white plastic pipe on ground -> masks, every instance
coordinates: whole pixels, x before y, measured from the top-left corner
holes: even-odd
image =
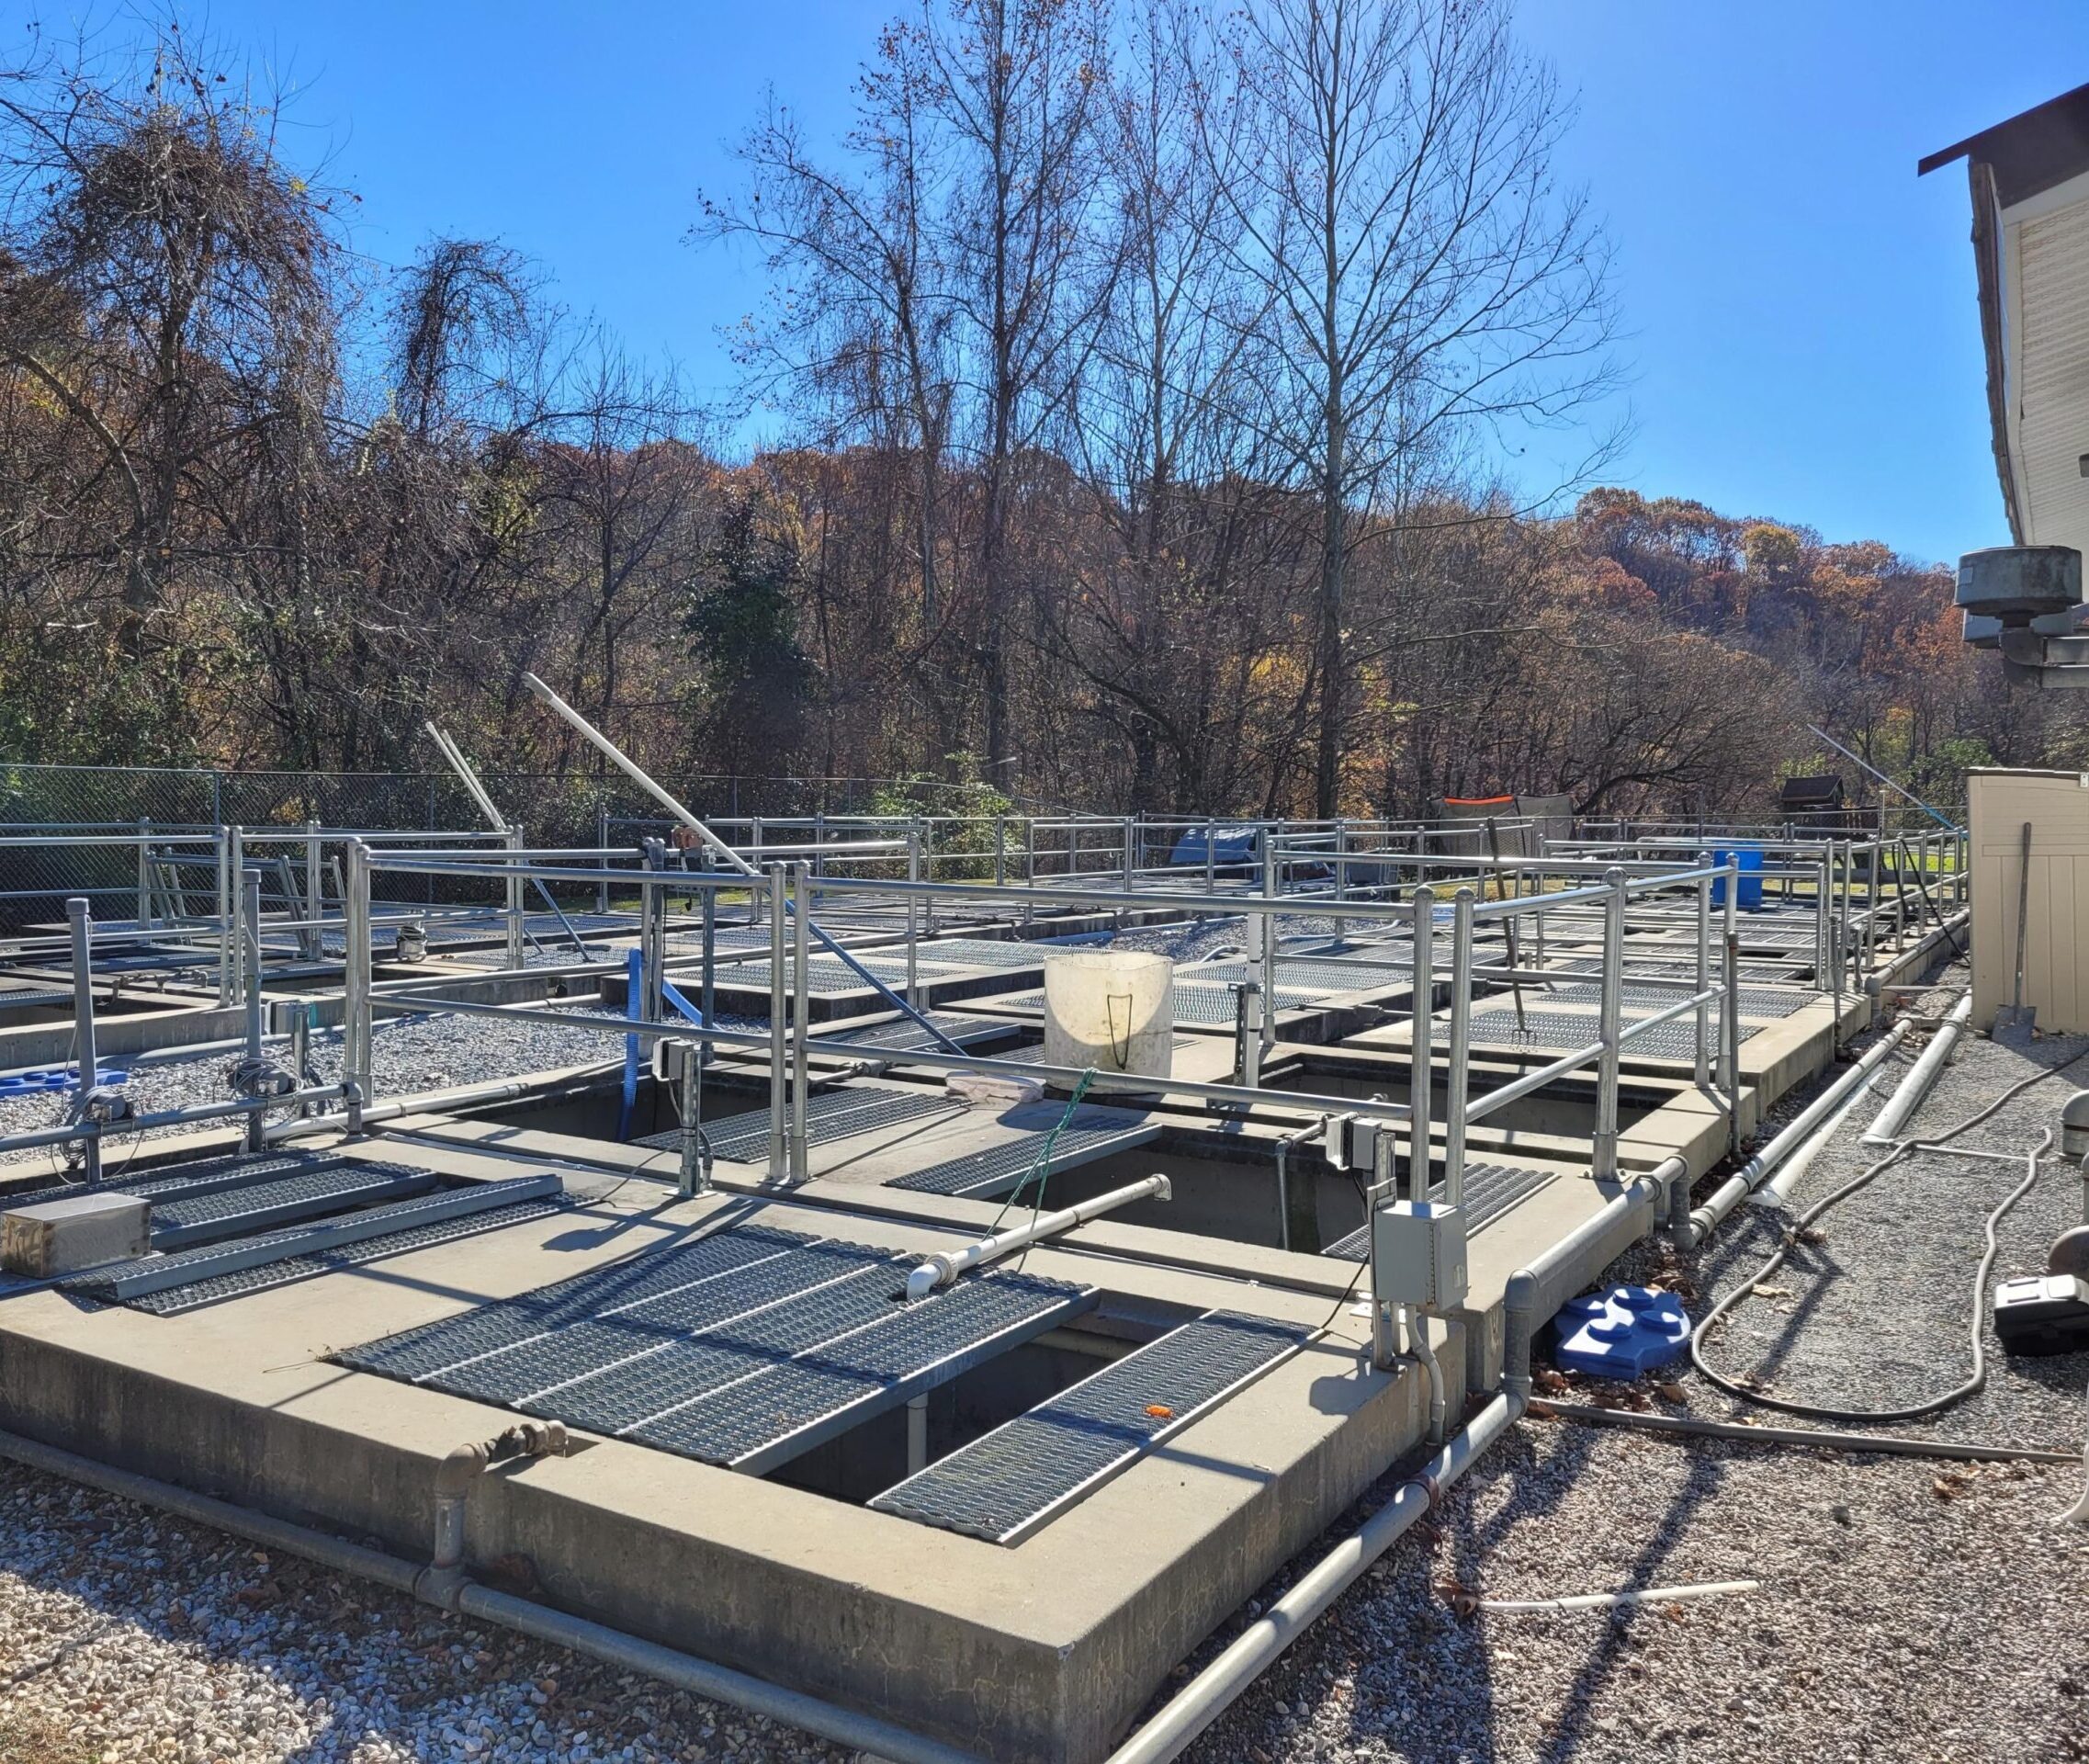
[[[1859,1142],[1868,1146],[1888,1146],[1899,1141],[1906,1125],[1936,1082],[1970,1018],[1972,1001],[1970,990],[1948,1014]]]
[[[1703,1244],[1719,1223],[1786,1159],[1824,1126],[1851,1092],[1865,1082],[1903,1039],[1908,1026],[1904,1021],[1895,1024],[1852,1068],[1822,1091],[1793,1121],[1754,1155],[1701,1205],[1692,1210],[1677,1232],[1679,1247],[1689,1248]]]

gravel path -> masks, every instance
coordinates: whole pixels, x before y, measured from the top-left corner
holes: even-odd
[[[395,1097],[619,1057],[623,1043],[611,1034],[587,1034],[531,1023],[506,1023],[479,1015],[438,1015],[406,1019],[379,1019],[373,1031],[373,1075],[378,1097]],[[125,1091],[141,1113],[231,1099],[226,1072],[239,1054],[235,1048],[221,1048],[187,1056],[132,1062],[118,1056],[106,1058],[102,1066],[131,1069]],[[62,1092],[0,1100],[0,1134],[58,1125],[65,1119],[70,1097]],[[311,1042],[311,1065],[322,1082],[333,1082],[340,1074],[341,1034],[336,1029],[318,1032]],[[134,1136],[119,1128],[107,1137],[105,1153],[112,1167],[129,1153]],[[599,1005],[538,1005],[577,1017],[615,1014]],[[0,1163],[45,1158],[45,1152],[0,1154]],[[272,1041],[266,1049],[272,1058],[287,1058],[287,1042]],[[178,1125],[138,1136],[194,1131]]]
[[[0,1764],[115,1764],[118,1759],[299,1760],[299,1764],[439,1760],[650,1764],[650,1760],[833,1761],[849,1756],[762,1718],[728,1710],[501,1631],[487,1632],[383,1591],[11,1464],[0,1464]]]

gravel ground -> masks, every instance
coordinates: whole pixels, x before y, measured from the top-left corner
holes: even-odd
[[[617,1057],[623,1045],[611,1034],[589,1035],[526,1022],[504,1023],[479,1015],[440,1015],[419,1018],[379,1020],[373,1030],[373,1074],[378,1097],[393,1097]],[[102,1060],[104,1068],[130,1068],[126,1091],[141,1113],[231,1099],[226,1072],[238,1056],[236,1049],[222,1048],[187,1056],[135,1062],[115,1056]],[[0,1100],[0,1134],[58,1125],[66,1118],[69,1098],[64,1092]],[[341,1035],[337,1028],[314,1035],[311,1049],[312,1068],[322,1082],[334,1082],[340,1072]],[[113,1169],[129,1152],[134,1136],[118,1129],[107,1140],[104,1153]],[[546,1005],[570,1015],[615,1014],[597,1005]],[[40,1150],[0,1156],[0,1164],[46,1157]],[[270,1042],[267,1050],[271,1057],[286,1058],[288,1042]],[[178,1126],[149,1130],[140,1137],[195,1130]]]
[[[0,1764],[114,1764],[117,1759],[299,1760],[299,1764],[381,1764],[390,1760],[571,1760],[573,1764],[646,1764],[651,1760],[734,1760],[782,1764],[849,1756],[762,1718],[722,1708],[501,1631],[484,1631],[388,1593],[10,1464],[0,1464]]]

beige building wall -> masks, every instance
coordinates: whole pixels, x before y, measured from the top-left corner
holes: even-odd
[[[2021,856],[2024,825],[2032,825],[2026,929],[2024,1001],[2036,1008],[2038,1028],[2048,1032],[2089,1033],[2089,774],[1976,769],[1969,774],[1972,905],[1973,1023],[1984,1026],[2013,997],[2019,903],[2025,873]]]

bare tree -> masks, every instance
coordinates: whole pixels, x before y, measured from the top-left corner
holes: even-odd
[[[1548,70],[1520,52],[1510,37],[1508,0],[1250,0],[1230,41],[1252,120],[1214,150],[1239,220],[1242,266],[1263,285],[1278,373],[1268,388],[1269,431],[1294,480],[1315,496],[1319,518],[1314,801],[1322,817],[1338,812],[1348,687],[1348,576],[1356,549],[1385,528],[1374,519],[1401,472],[1458,450],[1462,434],[1560,423],[1612,383],[1605,351],[1610,330],[1602,238],[1580,198],[1556,189],[1550,163],[1569,113]]]

